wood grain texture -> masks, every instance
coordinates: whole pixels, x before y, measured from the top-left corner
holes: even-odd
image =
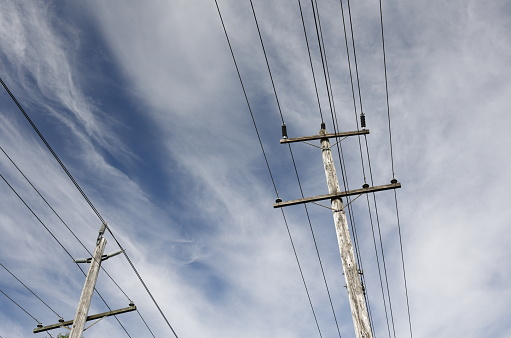
[[[103,253],[107,242],[106,238],[102,237],[101,238],[96,246],[93,257],[84,285],[77,309],[69,338],[81,338],[83,332],[89,309],[95,285],[97,280]]]
[[[331,199],[331,203],[340,253],[346,284],[355,332],[356,338],[372,338],[372,333],[361,280],[355,258],[351,238],[344,208],[341,197]],[[328,188],[330,194],[336,194],[340,192],[340,189],[329,141],[326,137],[326,132],[323,128],[319,133],[325,137],[321,139],[322,154],[324,167]]]

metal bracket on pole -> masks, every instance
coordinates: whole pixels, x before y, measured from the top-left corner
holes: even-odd
[[[101,261],[103,261],[107,260],[107,259],[125,252],[125,249],[121,250],[119,250],[109,254],[103,255],[101,257]],[[75,259],[74,262],[77,263],[91,263],[93,258],[91,257],[87,258],[83,258]]]

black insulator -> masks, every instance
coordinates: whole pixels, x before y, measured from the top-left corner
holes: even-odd
[[[38,328],[42,328],[44,326],[40,323],[38,323],[37,326]]]
[[[391,180],[391,183],[394,184],[398,183],[397,178],[396,180],[395,178]]]
[[[59,320],[57,320],[61,323],[65,321],[64,320],[63,318],[59,318]]]
[[[287,127],[285,123],[283,123],[282,126],[282,136],[285,140],[286,139],[288,138],[287,133]]]
[[[275,202],[277,203],[281,203],[282,201],[282,199],[278,198],[277,198]]]
[[[365,116],[362,112],[360,116],[361,126],[362,128],[366,128],[366,123]]]
[[[129,304],[130,308],[131,307],[135,305],[133,301],[132,300]]]
[[[321,125],[321,129],[325,130],[326,129],[326,125],[325,122],[322,122]]]
[[[363,188],[365,189],[369,188],[369,184],[365,183],[364,185],[363,183]]]

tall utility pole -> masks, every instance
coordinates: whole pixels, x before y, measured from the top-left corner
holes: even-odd
[[[372,338],[373,336],[366,304],[365,291],[361,278],[362,272],[357,266],[345,211],[342,201],[342,197],[365,194],[366,193],[399,188],[402,186],[394,178],[389,185],[370,187],[365,183],[362,189],[358,189],[349,191],[341,191],[339,185],[330,145],[329,138],[335,138],[352,136],[357,135],[369,134],[369,130],[365,129],[355,131],[335,133],[330,134],[326,132],[325,125],[326,124],[322,123],[319,135],[295,138],[288,138],[285,125],[282,127],[283,137],[280,141],[280,144],[296,142],[302,142],[314,140],[320,140],[322,153],[323,162],[329,194],[283,202],[278,198],[273,208],[276,208],[331,199],[331,205],[342,263],[355,332],[357,338]]]
[[[358,268],[356,263],[351,239],[343,203],[341,197],[331,198],[331,205],[340,252],[349,300],[356,336],[366,338],[372,338],[372,333],[365,300],[365,293],[360,276],[362,272]],[[322,138],[321,143],[323,162],[329,193],[334,194],[341,192],[328,138]],[[326,135],[326,129],[320,129],[320,135]]]
[[[74,320],[65,321],[61,319],[58,324],[47,325],[43,327],[40,323],[32,333],[37,333],[63,327],[65,327],[71,330],[69,338],[81,338],[87,321],[96,320],[91,326],[103,318],[137,310],[133,302],[130,302],[129,307],[88,316],[93,293],[95,288],[102,261],[121,253],[125,250],[119,250],[110,254],[105,255],[103,254],[107,241],[103,236],[106,229],[106,224],[102,224],[96,243],[96,246],[92,257],[81,259],[76,259],[74,263],[91,263],[89,268],[76,312]],[[71,329],[67,325],[72,325]]]
[[[105,237],[100,237],[97,243],[89,269],[80,298],[69,338],[81,338],[83,333],[85,324],[89,309],[95,285],[97,280],[103,254],[107,241]]]

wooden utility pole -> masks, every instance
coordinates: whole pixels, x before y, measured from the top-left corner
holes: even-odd
[[[101,264],[103,254],[107,241],[105,237],[100,237],[96,246],[91,263],[80,298],[69,338],[81,338],[83,333],[94,289],[98,276]]]
[[[86,321],[97,320],[93,325],[103,318],[137,310],[133,302],[130,301],[129,307],[121,309],[105,312],[99,314],[88,316],[92,297],[94,291],[102,261],[124,252],[124,250],[120,250],[106,255],[103,254],[107,241],[103,236],[106,229],[106,224],[102,224],[96,243],[96,246],[92,257],[81,259],[76,259],[74,263],[91,263],[88,271],[75,316],[73,320],[65,321],[61,318],[58,324],[43,326],[40,323],[32,333],[37,333],[47,331],[61,327],[65,327],[71,330],[69,338],[81,338],[83,333]],[[72,325],[71,329],[67,325]]]
[[[365,293],[360,276],[361,272],[358,268],[355,259],[354,252],[344,208],[341,197],[331,198],[331,206],[333,214],[342,263],[354,326],[357,338],[372,338],[372,333],[367,309],[365,299]],[[328,189],[330,194],[335,194],[341,191],[339,185],[330,145],[329,139],[325,137],[321,139],[322,156]],[[320,135],[326,135],[326,130],[321,128]]]
[[[355,332],[357,338],[372,338],[373,336],[366,304],[365,291],[361,277],[362,271],[358,269],[355,257],[349,229],[344,208],[342,201],[342,197],[347,196],[359,195],[367,193],[399,188],[402,186],[395,179],[391,180],[391,184],[371,187],[367,184],[364,184],[362,189],[358,189],[349,191],[341,191],[339,185],[330,145],[329,138],[335,138],[369,134],[369,130],[365,129],[355,131],[334,133],[326,133],[325,124],[322,123],[319,135],[294,138],[288,138],[287,133],[286,126],[282,125],[283,137],[280,141],[281,144],[297,142],[302,142],[314,140],[320,140],[324,167],[329,194],[293,200],[284,202],[278,198],[273,208],[279,208],[291,205],[307,203],[330,199],[342,263]]]

